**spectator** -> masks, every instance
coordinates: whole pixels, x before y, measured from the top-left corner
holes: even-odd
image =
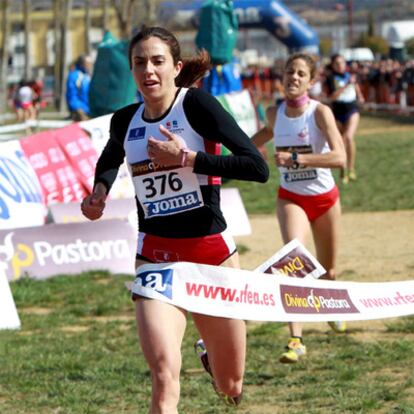
[[[89,98],[89,91],[91,79],[92,65],[92,58],[86,55],[81,55],[77,60],[74,68],[69,72],[66,87],[66,98],[67,104],[72,120],[76,122],[89,119],[90,115]]]

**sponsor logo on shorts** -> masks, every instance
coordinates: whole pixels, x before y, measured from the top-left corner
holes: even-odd
[[[129,132],[128,139],[128,141],[134,141],[144,139],[145,135],[146,127],[139,127],[137,128],[131,128]]]
[[[298,286],[282,285],[281,283],[280,288],[281,301],[284,308],[287,313],[298,314],[316,314],[347,313],[359,313],[358,309],[354,305],[350,298],[347,290],[343,289],[330,289],[303,287]]]
[[[165,270],[149,271],[143,272],[138,274],[134,282],[134,285],[139,287],[140,286],[151,289],[160,294],[172,300],[173,269],[163,269]]]

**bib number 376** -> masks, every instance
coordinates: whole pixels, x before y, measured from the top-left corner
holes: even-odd
[[[144,178],[142,181],[145,186],[145,195],[147,199],[153,198],[158,195],[163,195],[170,190],[176,192],[180,191],[183,187],[183,184],[179,177],[177,172],[169,172],[171,173],[158,175],[151,177]]]

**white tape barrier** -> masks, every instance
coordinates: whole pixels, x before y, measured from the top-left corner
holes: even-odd
[[[132,292],[142,296],[166,302],[189,311],[214,316],[256,321],[307,322],[366,320],[410,315],[414,314],[414,281],[375,283],[363,283],[316,280],[312,277],[306,278],[290,278],[276,274],[265,274],[252,271],[182,262],[175,263],[151,264],[140,266],[137,271],[137,276],[132,286]],[[292,261],[285,266],[292,268]]]

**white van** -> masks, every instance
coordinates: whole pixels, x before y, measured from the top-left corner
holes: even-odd
[[[375,57],[371,49],[367,48],[346,48],[341,50],[340,49],[339,54],[343,56],[346,61],[374,61]]]

